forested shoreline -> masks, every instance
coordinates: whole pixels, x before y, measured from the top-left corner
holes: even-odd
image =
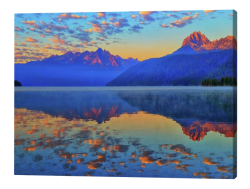
[[[202,86],[237,86],[237,79],[233,77],[234,78],[228,77],[223,77],[220,79],[214,79],[206,78],[208,79],[203,79],[201,83]]]

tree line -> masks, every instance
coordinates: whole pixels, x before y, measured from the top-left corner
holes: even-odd
[[[201,83],[202,86],[237,86],[237,80],[234,76],[233,78],[226,76],[227,77],[223,77],[220,79],[212,79],[206,78],[208,79],[203,79]]]
[[[17,81],[16,79],[14,82],[14,86],[22,86],[21,82]]]

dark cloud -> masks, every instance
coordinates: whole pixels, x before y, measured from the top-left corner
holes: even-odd
[[[127,26],[131,26],[128,24],[128,20],[123,18],[121,18],[117,21],[121,24],[120,25],[121,28]]]
[[[15,14],[15,16],[19,18],[23,18],[24,14]]]
[[[91,40],[91,38],[90,38],[88,33],[84,32],[86,33],[80,33],[72,34],[71,37],[78,39],[81,41],[83,41],[90,42]]]
[[[16,26],[15,25],[15,30],[16,32],[20,32],[25,31],[23,29]]]
[[[96,37],[96,40],[104,41],[106,40],[102,37]]]
[[[116,28],[116,30],[115,28],[113,32],[116,33],[123,33],[123,30],[122,30],[118,28]]]
[[[187,16],[191,14],[191,12],[183,12],[180,14],[185,15]]]
[[[140,32],[138,31],[144,28],[138,25],[135,25],[133,26],[128,30],[138,33]]]
[[[76,32],[75,31],[70,29],[68,29],[68,33],[72,34]]]
[[[155,21],[155,19],[153,17],[149,16],[144,16],[144,18],[143,16],[144,20],[151,21]]]
[[[46,28],[51,30],[60,31],[67,30],[68,28],[68,26],[66,25],[62,26],[58,25],[56,25],[51,22],[51,23],[45,25]]]
[[[41,18],[39,17],[43,14],[39,13],[34,13],[34,16],[36,16],[36,18]]]
[[[122,15],[119,13],[109,13],[108,16],[117,17]]]

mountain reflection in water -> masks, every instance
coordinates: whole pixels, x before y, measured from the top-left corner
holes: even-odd
[[[185,88],[176,90],[152,90],[72,91],[15,91],[15,174],[20,175],[72,175],[107,176],[134,176],[159,177],[234,178],[236,174],[236,147],[235,142],[237,129],[235,103],[236,96],[231,88],[220,90],[204,90],[200,88],[193,90],[188,90]]]

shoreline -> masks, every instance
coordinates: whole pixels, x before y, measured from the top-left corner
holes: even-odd
[[[23,87],[14,87],[14,91],[108,91],[127,90],[209,90],[237,90],[237,86],[211,86],[207,87],[201,86],[111,86],[86,86],[74,87],[76,86],[64,87],[52,87],[54,86],[48,87],[25,87],[21,86]]]

